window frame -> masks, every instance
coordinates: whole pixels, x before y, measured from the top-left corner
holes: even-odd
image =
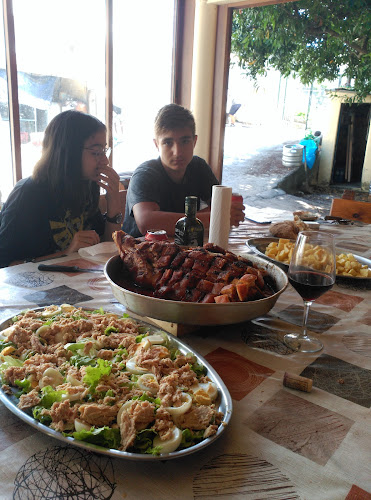
[[[171,100],[185,106],[189,105],[191,91],[188,78],[191,74],[193,43],[194,6],[196,0],[174,0],[174,17],[173,21],[174,31],[171,92]],[[6,69],[8,88],[8,97],[9,119],[13,180],[13,185],[22,178],[21,141],[16,51],[13,6],[13,0],[3,0],[4,35],[6,56]],[[105,0],[106,13],[105,20],[106,31],[105,50],[106,59],[105,66],[105,82],[106,86],[105,105],[105,116],[107,131],[107,141],[112,150],[113,140],[113,35],[112,31],[113,19],[113,0]],[[113,165],[114,158],[112,154],[111,160]]]

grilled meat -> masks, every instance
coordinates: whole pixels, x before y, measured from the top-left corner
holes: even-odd
[[[273,281],[265,270],[258,268],[250,261],[211,243],[207,243],[202,247],[184,249],[174,243],[166,241],[140,241],[122,231],[115,231],[113,237],[128,276],[137,286],[152,291],[154,297],[175,300],[193,302],[230,302],[254,300],[266,297],[275,293]]]

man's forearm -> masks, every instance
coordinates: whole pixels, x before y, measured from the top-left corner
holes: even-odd
[[[175,224],[180,218],[184,216],[184,214],[171,212],[153,211],[148,215],[141,220],[142,221],[137,221],[138,229],[144,234],[149,229],[162,229],[166,231],[169,236],[174,236]],[[208,229],[209,225],[210,217],[210,209],[198,211],[197,216],[203,224],[205,229]]]

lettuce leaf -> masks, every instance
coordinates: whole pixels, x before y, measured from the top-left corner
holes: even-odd
[[[30,380],[26,379],[18,380],[19,379],[15,380],[15,384],[22,389],[22,390],[17,393],[16,396],[18,397],[23,394],[30,392],[32,389]]]
[[[94,391],[99,382],[102,377],[111,373],[111,366],[109,362],[105,360],[101,359],[97,359],[97,366],[86,366],[86,373],[83,379],[84,382]]]
[[[35,406],[32,411],[33,417],[41,423],[48,426],[52,421],[52,420],[51,416],[47,413],[43,414],[43,411],[46,409],[42,406]]]
[[[52,406],[54,402],[58,402],[62,401],[64,395],[67,395],[67,391],[63,390],[56,391],[52,386],[46,386],[41,389],[43,395],[41,399],[40,404],[41,407],[49,409]]]
[[[0,365],[0,372],[3,371],[8,368],[13,366],[18,367],[22,367],[24,362],[19,359],[13,357],[8,355],[4,355],[6,356],[1,356],[2,363]]]
[[[92,427],[89,431],[84,429],[78,432],[73,432],[72,434],[62,433],[68,437],[72,437],[78,440],[87,442],[107,448],[113,448],[118,449],[120,445],[121,440],[120,435],[120,430],[117,428],[110,428],[106,426],[96,429]]]

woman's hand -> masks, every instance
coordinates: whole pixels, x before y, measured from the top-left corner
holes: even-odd
[[[96,244],[100,243],[100,238],[96,231],[92,230],[86,230],[84,231],[80,231],[76,232],[73,238],[71,243],[67,249],[64,253],[66,254],[70,254],[77,251],[81,248],[92,246]]]
[[[230,220],[230,225],[233,226],[238,227],[240,223],[244,220],[245,216],[244,209],[244,204],[240,201],[232,201],[231,203]]]
[[[119,189],[120,177],[114,169],[108,165],[102,167],[98,182],[97,181],[98,185],[106,191],[105,195],[107,202],[107,212],[109,216],[113,216],[121,211],[119,193]]]

